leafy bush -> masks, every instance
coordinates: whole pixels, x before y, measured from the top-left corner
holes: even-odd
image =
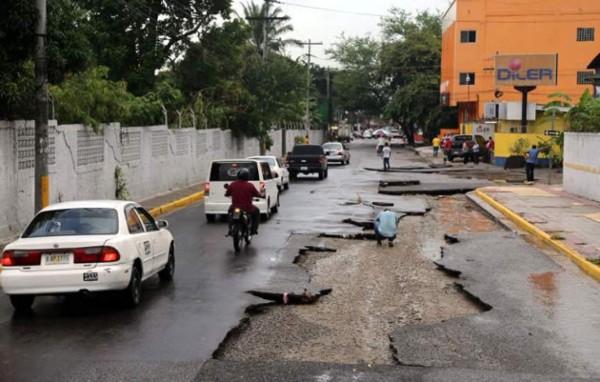
[[[524,155],[525,152],[529,149],[530,145],[529,141],[527,139],[523,138],[519,138],[513,145],[513,146],[509,148],[509,151],[514,155]]]

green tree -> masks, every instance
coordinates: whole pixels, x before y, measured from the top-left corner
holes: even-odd
[[[87,10],[93,32],[90,38],[93,44],[98,64],[110,67],[110,80],[125,80],[133,94],[142,95],[152,90],[156,81],[155,72],[169,63],[175,62],[182,54],[188,45],[192,37],[200,35],[213,24],[218,17],[229,18],[231,0],[182,0],[172,1],[150,0],[76,0]]]
[[[248,41],[250,34],[250,27],[240,20],[233,20],[213,29],[204,35],[201,41],[190,45],[183,60],[177,65],[175,70],[179,83],[200,121],[199,126],[202,127],[204,120],[210,127],[229,127],[230,120],[243,109],[248,96],[243,80],[246,63],[246,53],[255,54],[249,48]]]
[[[34,43],[34,37],[37,15],[34,1],[0,1],[0,119],[29,118],[33,115],[34,84],[33,65],[31,61]]]
[[[387,116],[396,120],[402,120],[404,131],[411,140],[415,127],[420,128],[429,136],[436,135],[444,121],[454,117],[451,111],[440,106],[439,99],[440,66],[441,58],[441,38],[442,32],[440,15],[427,12],[420,12],[414,17],[409,13],[398,8],[392,8],[391,15],[383,19],[381,24],[386,42],[382,54],[382,60],[386,78],[389,82],[392,93],[391,98],[386,108]]]
[[[244,107],[232,122],[232,127],[248,136],[256,137],[265,142],[273,125],[281,121],[297,121],[304,115],[303,101],[305,97],[305,72],[303,67],[289,58],[275,54],[271,55],[269,62],[264,64],[258,54],[248,54],[246,70],[244,74],[244,85],[249,95],[244,101]]]
[[[341,69],[334,74],[332,83],[337,95],[336,104],[343,109],[350,112],[360,112],[373,116],[380,116],[389,98],[389,90],[381,63],[381,44],[369,36],[365,37],[353,37],[349,38],[342,35],[339,40],[331,49],[327,50],[327,54],[341,65]]]
[[[293,25],[284,19],[269,20],[267,21],[260,19],[264,17],[286,17],[281,8],[277,7],[269,6],[267,15],[266,1],[260,5],[252,1],[242,5],[244,16],[251,28],[251,35],[250,42],[256,47],[259,52],[262,52],[264,44],[264,24],[267,23],[267,35],[269,39],[267,43],[270,50],[281,53],[283,53],[287,46],[302,46],[300,41],[293,39],[284,39],[283,36],[294,31]]]

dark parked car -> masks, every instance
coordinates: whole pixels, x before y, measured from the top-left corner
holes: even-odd
[[[328,175],[328,163],[323,149],[320,145],[302,144],[296,144],[286,158],[289,172],[291,179],[295,179],[299,173],[306,174],[317,173],[320,179],[325,179]]]
[[[479,156],[485,158],[486,151],[486,141],[484,137],[480,135],[453,135],[450,139],[452,143],[452,147],[448,156],[448,160],[452,162],[454,158],[458,157],[463,158],[462,146],[465,141],[469,141],[471,146],[475,140],[479,144],[480,148]]]

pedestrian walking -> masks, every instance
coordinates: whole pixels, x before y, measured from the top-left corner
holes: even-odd
[[[390,165],[391,149],[386,141],[382,150],[383,162],[383,167],[384,171],[389,171],[390,169]]]
[[[535,145],[533,145],[532,148],[525,153],[526,159],[526,178],[528,183],[534,182],[534,171],[537,164],[538,157],[543,148],[539,148]]]
[[[495,142],[494,141],[492,137],[490,135],[488,142],[486,143],[487,157],[488,163],[493,163],[494,159]]]
[[[383,134],[380,134],[378,138],[376,149],[377,155],[381,155],[382,151],[383,148],[386,142],[385,138],[384,138]]]
[[[437,136],[433,139],[432,143],[433,147],[433,156],[435,157],[439,156],[438,155],[440,144],[440,140]]]
[[[309,141],[309,136],[307,133],[303,140],[304,142],[304,144],[309,144],[310,140]]]
[[[475,165],[478,165],[479,163],[480,149],[479,143],[478,145],[477,141],[474,141],[472,148],[472,157]]]
[[[388,240],[389,247],[393,247],[394,243],[393,242],[397,235],[397,228],[399,220],[395,213],[388,209],[386,209],[378,214],[374,222],[374,228],[378,246],[382,246],[382,240]]]
[[[464,141],[461,149],[463,156],[463,163],[466,165],[468,162],[471,155],[471,142],[469,141]]]
[[[445,160],[449,160],[452,148],[452,144],[451,137],[450,139],[449,137],[445,139],[443,145],[444,153],[446,157]]]

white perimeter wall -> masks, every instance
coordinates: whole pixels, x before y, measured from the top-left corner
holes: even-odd
[[[121,166],[131,200],[141,200],[177,189],[206,181],[209,161],[226,158],[242,158],[259,154],[259,143],[257,139],[234,138],[231,132],[218,129],[197,130],[192,128],[170,130],[165,126],[135,127],[121,128],[119,124],[104,125],[100,135],[81,125],[56,125],[56,121],[50,121],[49,169],[50,177],[50,204],[60,201],[115,198],[115,167]],[[19,233],[33,216],[34,206],[34,121],[0,121],[0,214],[0,239]],[[269,155],[282,156],[284,137],[287,152],[293,147],[295,136],[306,134],[303,130],[273,130],[272,135],[274,143]],[[323,131],[310,131],[311,143],[321,144],[323,140]]]
[[[600,134],[594,133],[565,133],[563,184],[565,191],[585,197],[600,202]]]

